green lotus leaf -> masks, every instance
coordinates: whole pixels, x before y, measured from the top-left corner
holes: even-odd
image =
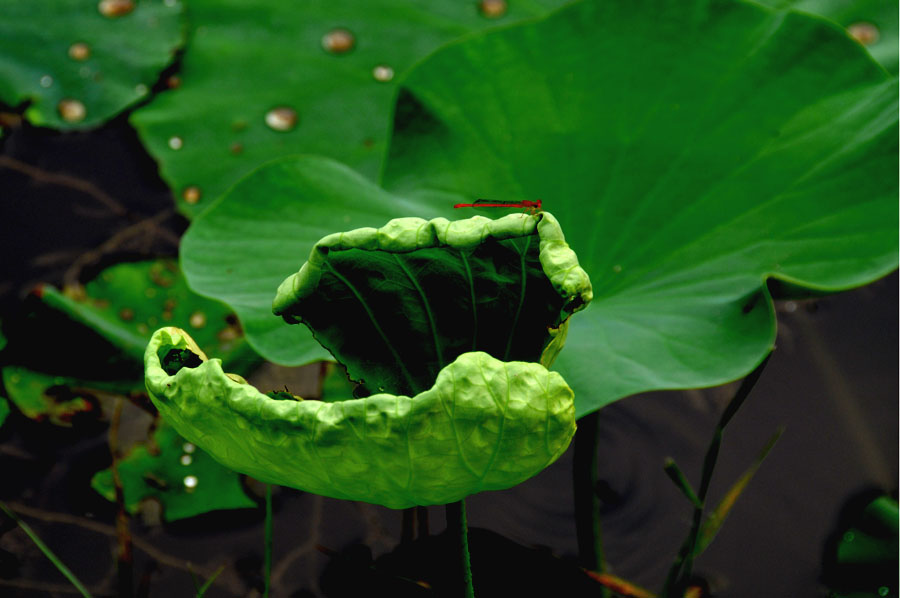
[[[590,281],[567,243],[556,219],[548,212],[533,214],[512,214],[496,220],[478,216],[462,220],[407,218],[394,219],[379,229],[369,227],[328,235],[315,244],[306,263],[280,285],[272,308],[289,323],[305,323],[319,340],[347,370],[350,377],[373,391],[412,395],[430,388],[439,370],[465,352],[484,351],[503,361],[539,361],[551,340],[565,338],[560,332],[571,314],[587,306],[592,296]],[[557,343],[550,354],[559,353]]]
[[[285,2],[281,0],[191,0],[188,10],[193,32],[179,72],[180,84],[134,112],[131,119],[147,149],[160,164],[160,174],[176,192],[179,210],[192,217],[244,175],[273,158],[300,153],[316,153],[336,158],[374,179],[381,168],[390,131],[392,105],[398,82],[411,66],[448,41],[479,30],[540,16],[563,4],[565,0],[534,0],[510,3],[502,15],[482,15],[476,1],[434,0],[425,3],[414,0],[331,0],[327,2]],[[342,37],[341,51],[328,52],[326,35],[335,30],[347,32],[352,38]],[[282,109],[275,113],[274,128],[266,123],[271,110]]]
[[[184,41],[183,8],[180,0],[136,0],[132,3],[86,0],[0,0],[0,101],[15,106],[26,101],[31,102],[24,115],[34,124],[62,129],[86,128],[97,126],[148,95],[151,87]]]
[[[256,507],[256,503],[244,492],[239,474],[222,466],[204,451],[187,442],[169,425],[162,423],[154,432],[152,444],[142,443],[135,446],[118,463],[126,509],[133,514],[139,511],[142,501],[153,497],[161,502],[165,521],[176,521],[212,511]],[[116,501],[112,469],[108,468],[98,472],[92,477],[91,486],[109,501]]]
[[[484,352],[466,352],[440,371],[431,388],[413,397],[383,394],[341,401],[281,400],[265,395],[238,376],[223,372],[220,359],[208,359],[184,331],[165,327],[153,335],[145,356],[146,386],[161,415],[186,438],[204,449],[226,466],[265,481],[337,498],[363,501],[395,508],[453,502],[480,491],[509,488],[538,473],[564,452],[575,430],[573,393],[559,375],[534,362],[500,362]],[[183,367],[171,376],[160,363],[170,352],[188,349],[203,361],[198,367]]]
[[[692,0],[684,2],[575,2],[542,19],[473,35],[445,46],[415,66],[404,79],[396,103],[393,137],[379,188],[345,167],[320,157],[298,156],[270,163],[245,178],[191,224],[182,244],[182,265],[194,290],[229,303],[239,314],[251,344],[269,359],[292,366],[324,357],[309,332],[279,325],[269,314],[266,290],[279,284],[293,259],[330,231],[375,225],[400,216],[451,217],[453,204],[478,198],[541,199],[557,218],[593,285],[595,299],[569,326],[566,348],[554,365],[576,392],[577,413],[584,415],[622,397],[649,390],[717,385],[746,375],[771,350],[775,337],[775,315],[765,282],[775,279],[827,293],[869,283],[897,267],[897,85],[846,32],[818,18],[737,1]]]
[[[898,18],[897,3],[891,0],[757,0],[762,4],[777,8],[794,10],[824,17],[833,21],[848,29],[848,33],[868,49],[870,54],[888,70],[896,76],[898,69]]]

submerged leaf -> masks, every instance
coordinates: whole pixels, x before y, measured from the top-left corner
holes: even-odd
[[[370,502],[394,508],[453,502],[478,491],[508,488],[536,475],[565,451],[575,431],[573,394],[560,376],[535,363],[501,362],[482,352],[465,353],[441,370],[431,388],[413,397],[383,394],[335,402],[274,400],[239,378],[223,372],[220,359],[205,360],[196,368],[184,368],[171,377],[160,366],[159,353],[173,348],[194,350],[193,340],[182,330],[164,327],[155,333],[146,351],[146,382],[149,394],[167,422],[226,466],[266,482],[289,486],[331,497]]]

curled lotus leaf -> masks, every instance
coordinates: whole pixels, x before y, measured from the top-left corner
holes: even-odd
[[[346,368],[351,379],[364,385],[368,391],[414,395],[429,388],[442,368],[464,353],[481,350],[502,361],[533,361],[549,367],[564,342],[569,317],[592,301],[591,282],[569,246],[555,217],[546,211],[533,214],[511,214],[495,220],[480,216],[452,221],[447,219],[397,218],[378,229],[369,227],[328,235],[316,243],[301,269],[281,282],[272,310],[290,324],[303,323],[311,329],[315,337]]]
[[[274,398],[262,393],[239,376],[223,372],[220,359],[208,359],[186,332],[176,328],[163,328],[155,332],[144,355],[147,391],[165,419],[180,433],[228,467],[266,481],[332,497],[381,504],[391,508],[447,503],[477,492],[511,487],[537,474],[565,451],[575,431],[573,393],[561,376],[534,362],[502,362],[483,352],[465,352],[439,372],[431,388],[413,396],[381,394],[335,402]],[[174,354],[183,356],[186,349],[200,360],[182,359],[177,367],[165,366]]]

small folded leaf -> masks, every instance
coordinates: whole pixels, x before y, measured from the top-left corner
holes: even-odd
[[[557,459],[567,447],[575,431],[573,393],[560,376],[537,363],[501,362],[482,352],[465,353],[439,372],[431,388],[413,397],[381,394],[335,402],[274,400],[236,376],[225,374],[219,359],[207,360],[184,331],[165,327],[154,334],[146,351],[146,387],[163,417],[183,435],[229,467],[266,482],[289,486],[331,497],[363,501],[395,508],[453,502],[478,491],[509,488],[531,477]],[[200,366],[183,368],[171,377],[160,366],[160,356],[174,349],[191,349],[203,362]]]
[[[397,218],[379,229],[365,228],[328,235],[317,243],[299,272],[287,278],[280,286],[273,307],[289,323],[305,323],[318,341],[346,366],[350,377],[373,391],[415,395],[431,386],[439,370],[465,352],[484,351],[501,360],[540,361],[550,342],[555,341],[549,355],[557,353],[565,336],[558,331],[570,314],[585,307],[592,297],[590,281],[565,241],[555,217],[545,212],[534,215],[514,214],[495,220],[477,216],[464,220]]]
[[[216,510],[256,507],[256,503],[245,494],[238,474],[229,470],[218,463],[205,452],[189,444],[169,425],[163,424],[156,430],[153,438],[155,447],[152,452],[147,445],[138,445],[117,464],[122,482],[126,509],[132,514],[136,513],[144,499],[152,497],[160,501],[166,521],[174,521]],[[110,501],[116,501],[112,470],[108,468],[95,474],[91,482],[93,488]]]

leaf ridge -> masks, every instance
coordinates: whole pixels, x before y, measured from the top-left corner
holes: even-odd
[[[326,261],[323,263],[333,275],[352,292],[366,312],[376,331],[385,343],[410,386],[411,390],[414,394],[418,392],[418,387],[394,346],[383,331],[370,307],[364,298],[351,282],[343,276]]]
[[[511,347],[521,314],[525,298],[527,278],[526,265],[526,256],[532,240],[532,235],[526,236],[525,246],[520,253],[520,274],[521,278],[520,289],[520,296],[516,311],[512,321],[512,325],[504,354],[503,362],[508,360]]]
[[[392,257],[413,285],[421,298],[422,304],[429,322],[430,327],[435,348],[435,353],[439,364],[439,368],[443,368],[446,365],[444,361],[440,344],[436,325],[433,312],[427,297],[418,281],[405,263],[397,253],[391,253]]]

